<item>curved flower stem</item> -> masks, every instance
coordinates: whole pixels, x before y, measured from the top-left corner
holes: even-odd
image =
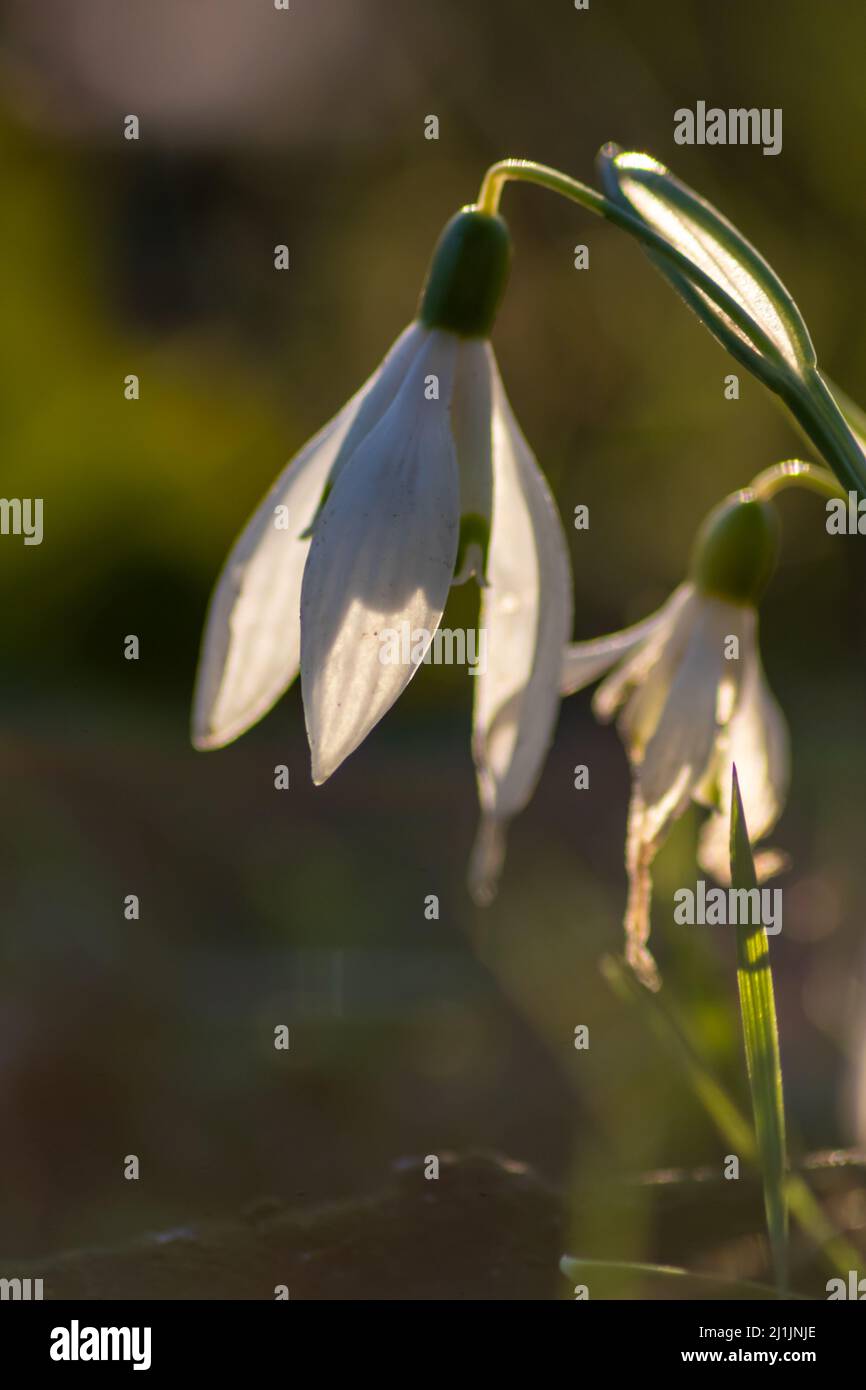
[[[826,498],[845,498],[845,493],[832,472],[822,467],[797,459],[790,459],[765,469],[754,478],[747,488],[743,490],[745,494],[763,501],[769,500],[788,486],[801,486]]]
[[[497,213],[504,185],[509,181],[528,182],[547,189],[575,202],[632,234],[649,249],[688,277],[689,281],[710,298],[769,360],[763,364],[766,384],[778,390],[782,374],[773,369],[783,364],[777,347],[746,310],[714,280],[639,218],[618,205],[596,190],[550,167],[529,160],[507,159],[490,166],[484,175],[476,204],[480,211],[493,215]]]
[[[492,216],[497,213],[505,183],[513,180],[531,182],[564,195],[603,215],[604,205],[608,200],[594,189],[548,166],[529,160],[510,158],[499,161],[488,168],[484,175],[477,200],[478,209]]]

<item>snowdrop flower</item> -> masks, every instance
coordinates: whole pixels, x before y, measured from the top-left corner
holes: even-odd
[[[764,677],[757,643],[757,603],[775,567],[777,544],[776,513],[747,490],[726,500],[706,520],[695,545],[690,577],[652,617],[611,636],[566,647],[561,692],[576,692],[615,666],[594,695],[595,716],[606,722],[619,712],[619,727],[632,768],[633,782],[625,847],[629,892],[625,921],[627,959],[647,985],[658,987],[658,975],[647,945],[650,930],[651,864],[670,829],[692,800],[712,810],[700,836],[699,864],[722,882],[730,882],[728,851],[732,763],[736,764],[747,825],[755,842],[768,833],[783,809],[790,767],[786,723]],[[758,875],[762,880],[783,867],[783,857],[769,849],[755,856]]]
[[[193,743],[202,750],[225,746],[259,721],[300,673],[314,782],[324,783],[386,713],[419,668],[440,622],[450,588],[474,575],[482,590],[480,626],[487,631],[487,670],[476,672],[473,747],[484,819],[473,869],[477,896],[489,896],[501,856],[504,821],[528,801],[550,740],[558,707],[561,652],[571,633],[571,579],[564,533],[544,479],[511,411],[488,339],[507,276],[511,241],[502,218],[471,208],[460,211],[447,225],[436,248],[418,314],[365,385],[286,467],[239,537],[228,558],[210,603],[194,698]],[[383,643],[394,630],[423,634],[402,662],[383,658]]]

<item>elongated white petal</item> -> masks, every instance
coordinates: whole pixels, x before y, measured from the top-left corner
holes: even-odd
[[[593,711],[601,721],[609,720],[623,704],[619,720],[619,730],[633,764],[641,761],[645,747],[653,733],[668,695],[672,681],[689,641],[700,610],[697,596],[692,585],[687,583],[677,589],[661,610],[662,619],[646,638],[598,688],[593,699]]]
[[[332,487],[358,446],[379,422],[396,398],[412,365],[429,342],[430,331],[415,319],[398,337],[377,370],[362,390],[359,405],[334,462],[329,478]]]
[[[639,749],[629,813],[626,850],[629,893],[625,922],[628,961],[649,988],[658,987],[658,975],[648,947],[652,885],[651,868],[655,857],[672,824],[682,814],[711,763],[720,728],[728,723],[737,698],[742,666],[751,659],[755,625],[755,610],[693,593],[688,612],[684,608],[659,664],[667,663],[674,648],[680,648],[685,620],[688,636],[670,678],[667,694],[641,758]],[[740,660],[726,660],[730,637],[739,639]]]
[[[629,656],[648,639],[657,634],[662,640],[671,623],[671,599],[647,619],[608,636],[569,644],[564,652],[560,682],[560,691],[563,696],[572,694],[586,687],[620,661]],[[654,659],[657,648],[653,647],[652,654]]]
[[[483,811],[470,857],[467,880],[471,896],[478,906],[488,906],[495,899],[505,859],[508,824],[507,820]]]
[[[626,960],[637,976],[648,989],[657,990],[661,983],[655,961],[648,947],[651,921],[652,883],[652,864],[661,842],[659,837],[653,837],[646,824],[646,809],[639,782],[634,782],[632,789],[627,820],[625,861],[628,878],[628,895],[624,923]]]
[[[729,848],[732,764],[736,764],[745,817],[751,841],[756,843],[772,830],[784,806],[790,771],[789,739],[785,719],[766,681],[756,646],[744,671],[739,701],[725,735],[720,738],[712,773],[714,810],[701,831],[698,857],[701,865],[722,883],[730,880]],[[776,851],[762,850],[755,855],[755,866],[760,880],[784,866],[784,859]]]
[[[426,340],[427,332],[414,323],[401,335],[379,368],[341,410],[286,466],[235,542],[219,578],[209,605],[193,704],[193,743],[201,750],[221,747],[240,736],[272,707],[298,674],[300,659],[300,590],[310,541],[304,535],[314,517],[333,466],[362,415],[371,428],[393,400],[407,365]]]
[[[734,705],[744,662],[748,662],[755,626],[755,610],[714,598],[700,597],[700,612],[653,735],[647,744],[639,775],[643,796],[649,813],[659,816],[659,828],[676,814],[701,781],[713,752],[720,726],[726,724]],[[726,643],[735,636],[741,649],[739,659],[726,659]],[[670,805],[672,789],[681,788],[674,804]]]
[[[494,476],[493,519],[488,567],[489,586],[482,591],[480,623],[487,633],[488,669],[477,677],[473,721],[473,747],[484,823],[473,858],[471,887],[478,900],[490,901],[501,862],[503,839],[490,822],[502,823],[522,809],[532,794],[551,740],[559,703],[559,681],[563,650],[572,625],[572,583],[568,553],[561,522],[543,475],[513,415],[491,354],[494,389]]]
[[[316,524],[303,581],[301,600],[301,668],[304,705],[315,783],[324,781],[362,741],[411,680],[438,626],[452,579],[458,536],[459,495],[456,459],[448,415],[457,340],[449,334],[434,331],[416,358],[392,406],[356,450],[340,474]],[[394,648],[387,636],[405,631],[410,635],[409,659],[390,660]],[[428,399],[426,383],[431,376],[438,378],[439,399]]]
[[[691,615],[694,610],[694,587],[690,584],[681,584],[653,617],[653,627],[596,690],[592,704],[596,718],[607,724],[624,702],[630,702],[623,714],[623,733],[628,743],[628,729],[631,723],[639,723],[630,717],[630,706],[645,684],[652,681],[651,694],[659,691],[663,699],[669,687],[671,674],[677,663],[691,627]]]

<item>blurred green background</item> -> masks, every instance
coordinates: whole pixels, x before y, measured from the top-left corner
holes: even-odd
[[[470,907],[463,880],[476,817],[468,738],[471,683],[460,669],[426,667],[394,711],[324,789],[311,788],[298,690],[234,748],[202,757],[188,746],[188,708],[206,599],[233,536],[285,461],[363,381],[413,312],[435,237],[497,157],[530,156],[592,181],[592,157],[605,140],[651,151],[717,204],[763,251],[798,299],[826,372],[863,403],[866,392],[863,147],[866,10],[853,3],[640,3],[492,0],[293,0],[286,14],[262,0],[84,0],[62,10],[20,2],[1,7],[0,419],[5,497],[44,497],[44,544],[0,539],[2,751],[0,989],[0,1252],[23,1258],[227,1214],[263,1194],[305,1203],[374,1190],[404,1155],[494,1149],[528,1162],[576,1195],[573,1245],[598,1256],[678,1254],[696,1267],[762,1272],[760,1248],[731,1255],[725,1190],[698,1238],[689,1219],[665,1234],[647,1211],[624,1222],[580,1192],[659,1166],[721,1165],[724,1149],[679,1078],[600,979],[598,958],[620,947],[627,770],[615,733],[594,726],[585,695],[569,700],[536,798],[514,828],[500,900],[484,914]],[[511,186],[502,205],[517,244],[513,277],[493,339],[512,404],[569,521],[578,502],[590,506],[590,531],[571,534],[578,636],[597,635],[648,613],[681,579],[696,525],[718,498],[804,446],[772,400],[740,371],[740,401],[723,398],[729,360],[624,235],[543,191]],[[853,1141],[851,1093],[863,992],[864,564],[861,541],[827,538],[816,498],[784,497],[784,559],[761,612],[765,666],[791,724],[795,767],[789,807],[772,841],[790,852],[783,935],[773,945],[794,1154]],[[658,862],[655,940],[664,973],[721,1074],[744,1100],[730,939],[710,930],[682,939],[663,908],[675,887],[693,880],[696,819],[686,817]],[[784,109],[784,149],[675,147],[673,112],[694,102]],[[473,622],[474,593],[457,591],[450,624]],[[273,1051],[274,1024],[292,1027],[291,1052]],[[591,765],[591,792],[573,791],[575,763]],[[291,271],[273,270],[273,246],[290,246]],[[291,791],[273,790],[273,766],[290,766]],[[127,893],[141,895],[141,921],[123,920]],[[122,1180],[127,1153],[140,1155],[141,1181]],[[573,1028],[590,1024],[590,1051],[574,1052]],[[140,117],[139,142],[121,138],[126,113]],[[573,269],[575,244],[590,246],[590,271]],[[124,400],[123,379],[140,375],[141,400]],[[140,636],[141,660],[122,659],[128,633]],[[427,894],[440,895],[440,921],[424,920]],[[423,138],[428,113],[440,118],[439,141]]]

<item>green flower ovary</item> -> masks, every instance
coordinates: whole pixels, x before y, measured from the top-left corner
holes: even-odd
[[[774,508],[766,502],[738,498],[726,500],[709,514],[698,533],[692,557],[691,574],[693,581],[702,592],[734,603],[756,605],[775,569],[779,549],[778,519]]]
[[[467,337],[486,337],[490,333],[508,277],[511,253],[511,239],[504,219],[468,207],[457,213],[444,228],[434,251],[418,315],[426,327],[444,329]]]

